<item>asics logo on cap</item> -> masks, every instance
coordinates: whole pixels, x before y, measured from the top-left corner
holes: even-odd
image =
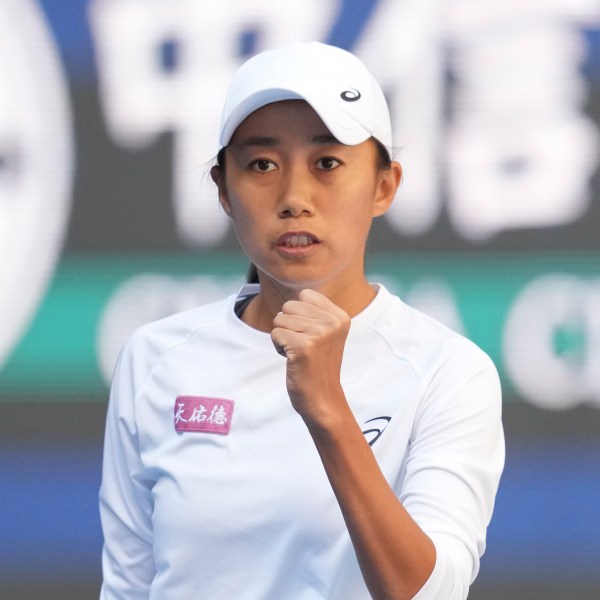
[[[360,99],[361,95],[359,91],[353,88],[348,89],[350,90],[346,90],[341,93],[340,96],[342,99],[348,102],[354,102]]]

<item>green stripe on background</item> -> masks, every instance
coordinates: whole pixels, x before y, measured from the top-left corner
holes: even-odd
[[[221,253],[201,254],[184,253],[159,255],[68,255],[60,262],[51,285],[28,331],[0,372],[0,400],[38,394],[61,397],[70,401],[84,401],[86,397],[101,397],[107,389],[99,371],[96,354],[96,330],[105,307],[116,290],[131,277],[145,273],[182,277],[202,275],[217,278],[239,277],[242,282],[247,266],[246,258],[237,253]],[[503,375],[501,348],[503,327],[512,302],[519,291],[534,279],[548,273],[563,273],[587,278],[600,276],[600,255],[595,253],[540,254],[534,255],[413,255],[373,254],[368,259],[368,272],[395,285],[401,295],[426,278],[442,282],[451,290],[467,336],[489,353]],[[509,382],[504,381],[506,391],[510,392]]]
[[[0,372],[0,401],[19,395],[41,394],[48,396],[59,394],[76,401],[95,394],[104,394],[107,389],[98,368],[96,353],[96,332],[103,310],[117,288],[132,277],[145,273],[151,273],[175,276],[210,275],[215,277],[239,274],[242,281],[248,262],[238,254],[208,255],[177,254],[165,255],[144,255],[134,254],[129,256],[108,254],[88,256],[65,256],[58,267],[49,289],[28,331]]]

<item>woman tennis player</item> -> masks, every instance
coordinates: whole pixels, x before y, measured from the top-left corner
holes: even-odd
[[[314,41],[265,52],[250,59],[234,76],[223,108],[217,164],[210,170],[221,202],[253,267],[253,278],[233,297],[140,327],[122,350],[114,377],[108,413],[100,503],[104,535],[102,600],[268,600],[465,599],[476,576],[504,460],[500,386],[492,361],[475,345],[402,302],[381,285],[365,279],[364,253],[372,220],[388,210],[401,179],[401,166],[390,158],[392,135],[387,105],[380,87],[356,56]]]

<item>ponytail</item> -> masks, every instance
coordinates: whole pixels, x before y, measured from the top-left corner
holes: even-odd
[[[251,263],[248,270],[246,278],[246,282],[249,283],[259,283],[258,272],[256,266],[252,263]]]

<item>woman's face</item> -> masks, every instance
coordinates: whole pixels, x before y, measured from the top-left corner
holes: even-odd
[[[364,252],[372,218],[385,212],[391,203],[400,179],[400,166],[395,162],[388,171],[377,168],[377,147],[372,140],[353,146],[346,146],[336,141],[316,113],[305,101],[278,101],[258,109],[240,124],[227,147],[224,174],[214,167],[212,174],[218,186],[221,204],[232,220],[242,248],[261,273],[261,282],[267,277],[282,285],[299,289],[310,287],[327,293],[357,281],[364,281]]]

